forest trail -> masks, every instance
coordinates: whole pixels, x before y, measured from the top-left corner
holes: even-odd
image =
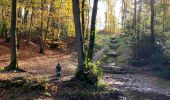
[[[131,96],[138,97],[143,96],[143,98],[133,98],[129,100],[142,100],[146,99],[157,100],[167,100],[167,98],[170,99],[170,90],[169,81],[164,80],[153,75],[149,72],[147,71],[147,67],[146,69],[134,68],[129,66],[131,70],[136,70],[138,72],[137,70],[141,70],[140,73],[136,73],[132,74],[129,73],[125,74],[111,74],[105,73],[104,78],[104,79],[109,86],[110,87],[114,90],[117,90],[123,92],[123,93],[129,95],[127,96]],[[104,53],[104,52],[107,48],[104,47],[101,49],[96,53],[95,54],[94,58],[101,59],[101,58]],[[151,95],[148,95],[149,94]]]
[[[160,79],[159,78],[147,75],[135,74],[128,74],[124,75],[120,74],[109,74],[111,75],[107,74],[109,75],[105,75],[105,79],[107,83],[111,85],[113,89],[120,91],[126,92],[127,91],[137,91],[143,93],[156,93],[156,94],[169,96],[170,99],[170,86],[165,82],[160,82]]]
[[[104,53],[104,52],[106,49],[106,47],[104,47],[101,49],[96,53],[95,53],[93,58],[94,62],[98,61]]]
[[[104,77],[105,80],[108,85],[109,83],[109,86],[111,86],[113,90],[116,90],[124,92],[127,91],[138,91],[142,93],[155,93],[161,95],[165,95],[169,97],[170,97],[170,87],[166,82],[166,81],[163,83],[161,83],[159,78],[152,76],[148,74],[144,75],[145,74],[108,74],[106,73]],[[103,55],[103,53],[106,48],[103,48],[100,50],[96,53],[95,52],[95,57],[93,58],[98,57],[97,59],[100,59],[101,55]]]

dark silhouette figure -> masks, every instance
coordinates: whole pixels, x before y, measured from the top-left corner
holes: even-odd
[[[61,76],[61,67],[59,62],[58,65],[56,67],[56,77],[58,80]]]

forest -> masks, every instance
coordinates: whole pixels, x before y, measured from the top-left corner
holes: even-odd
[[[170,0],[0,0],[0,100],[170,100]]]

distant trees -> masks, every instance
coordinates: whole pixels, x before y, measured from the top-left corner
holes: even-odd
[[[159,58],[163,59],[168,56],[163,55],[167,52],[164,52],[168,50],[166,45],[167,45],[169,40],[168,37],[169,37],[168,34],[170,32],[170,28],[169,21],[170,23],[169,16],[170,16],[169,11],[169,4],[168,0],[148,0],[150,1],[142,0],[133,0],[133,3],[130,3],[130,0],[123,0],[122,5],[122,29],[125,34],[126,32],[126,35],[132,38],[131,41],[133,45],[132,47],[133,51],[133,57],[134,59],[138,59],[139,61],[144,60],[146,60],[147,63],[152,62],[152,63],[161,61]]]
[[[6,7],[8,3],[7,2],[6,0],[2,0],[1,2],[0,0],[1,5],[0,3],[1,8],[1,12],[2,24],[2,28],[0,29],[1,31],[0,30],[1,37],[5,37],[5,40],[8,41],[7,30],[7,23],[6,12],[7,8],[6,10],[7,7]]]
[[[106,3],[107,11],[106,9],[105,16],[105,29],[104,30],[110,33],[115,33],[116,31],[116,23],[115,10],[114,12],[115,7],[114,3],[117,1],[111,0],[106,0],[102,2]]]

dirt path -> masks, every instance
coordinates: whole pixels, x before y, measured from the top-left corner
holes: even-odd
[[[164,83],[160,83],[160,79],[156,78],[156,77],[144,75],[138,74],[130,74],[124,75],[118,74],[115,74],[111,75],[106,75],[105,78],[106,82],[112,86],[114,90],[115,89],[121,91],[125,91],[129,90],[142,92],[145,93],[154,93],[166,95],[166,96],[170,96],[170,87],[166,82]]]
[[[106,47],[103,47],[103,48],[99,50],[99,51],[95,53],[93,58],[94,62],[98,61],[104,53],[104,52],[106,49]]]

